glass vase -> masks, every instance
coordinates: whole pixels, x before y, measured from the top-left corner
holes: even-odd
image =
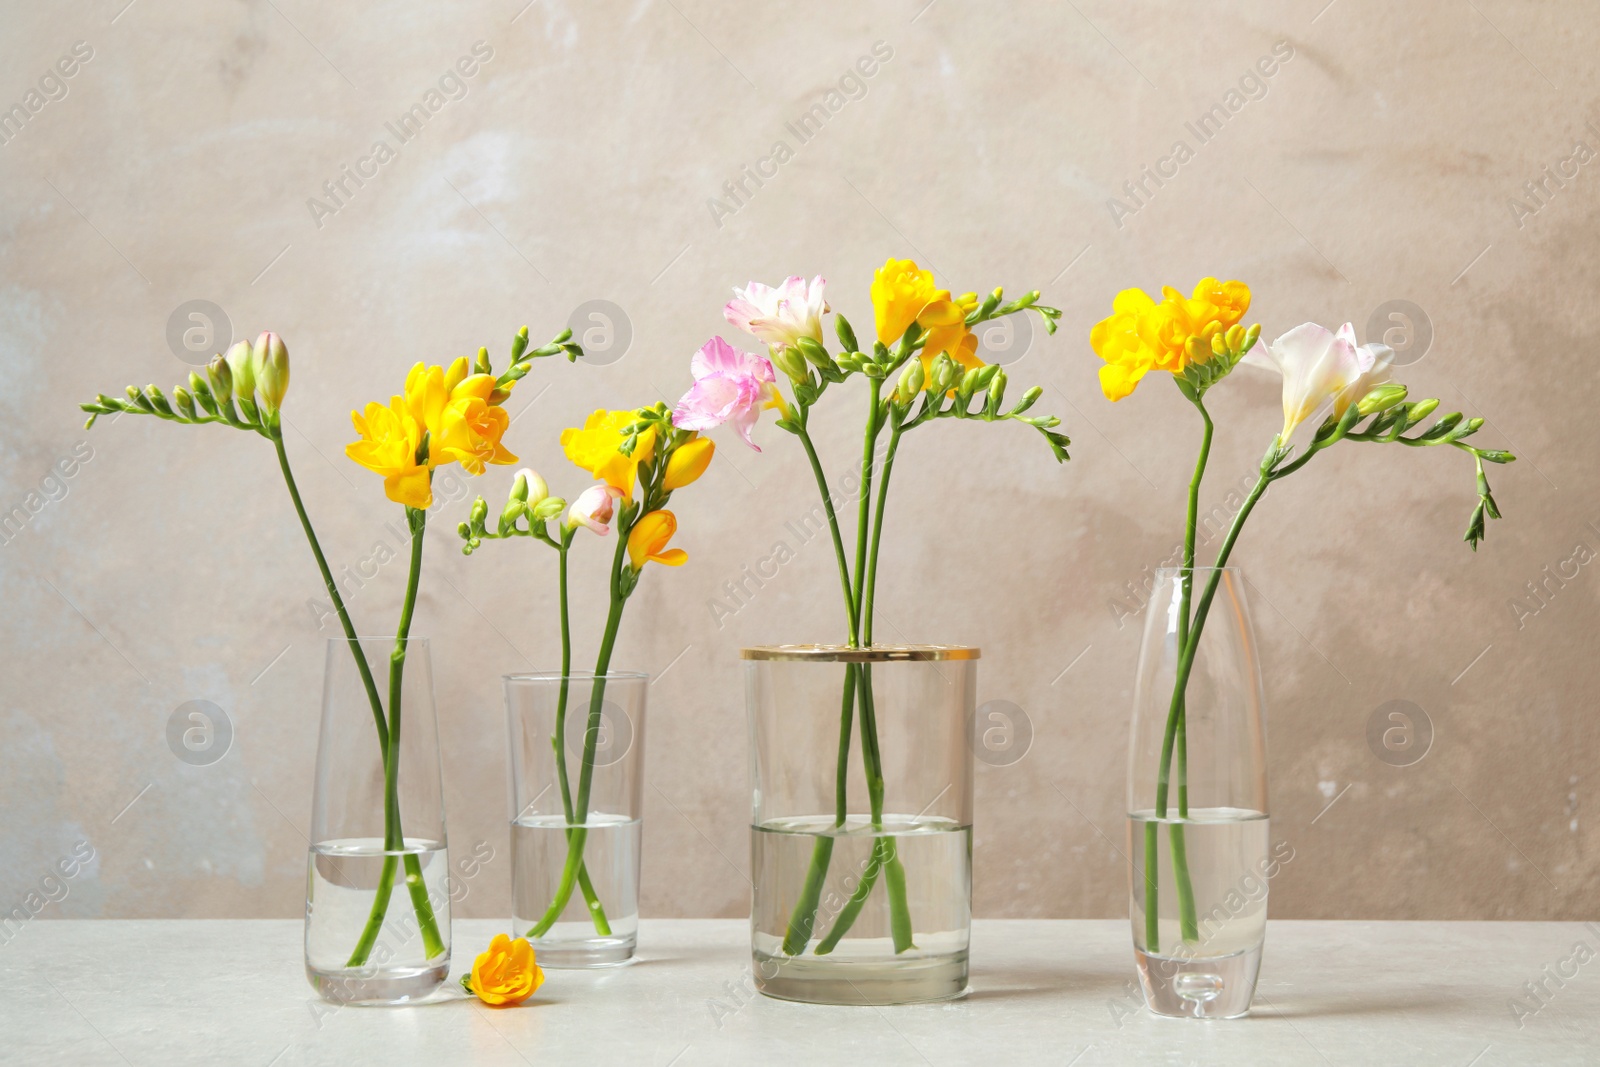
[[[967,990],[970,929],[973,752],[968,740],[975,713],[977,649],[940,646],[779,646],[744,649],[752,786],[752,968],[756,989],[774,998],[825,1004],[899,1004],[955,998]]]
[[[634,672],[574,673],[547,672],[510,675],[504,679],[508,721],[510,822],[513,894],[513,936],[529,938],[543,967],[607,967],[631,962],[636,947],[642,814],[645,710],[648,675]]]
[[[1277,868],[1269,854],[1265,718],[1256,644],[1240,570],[1230,568],[1159,569],[1147,610],[1135,690],[1128,773],[1128,847],[1131,917],[1136,963],[1148,1007],[1159,1016],[1232,1019],[1249,1012],[1260,965],[1267,911],[1267,881]]]
[[[450,966],[449,868],[438,741],[428,641],[414,637],[397,645],[394,638],[329,639],[311,826],[305,920],[305,961],[308,980],[323,998],[339,1003],[388,1004],[411,1002],[433,993],[446,979]]]

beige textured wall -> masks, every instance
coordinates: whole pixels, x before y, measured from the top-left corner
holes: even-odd
[[[1074,439],[1072,463],[1059,469],[1029,430],[941,424],[904,455],[880,602],[890,638],[982,644],[979,698],[1023,707],[1036,736],[1020,762],[978,768],[977,911],[989,916],[1121,915],[1123,751],[1139,632],[1116,606],[1175,542],[1197,427],[1175,390],[1157,380],[1114,408],[1099,395],[1086,333],[1122,285],[1189,285],[1206,273],[1248,280],[1269,337],[1304,320],[1365,323],[1391,299],[1423,308],[1434,340],[1404,375],[1415,391],[1488,420],[1481,439],[1525,457],[1495,478],[1505,516],[1476,557],[1458,541],[1473,499],[1463,455],[1341,447],[1271,494],[1238,548],[1252,585],[1269,701],[1274,831],[1297,849],[1274,888],[1274,914],[1290,917],[1592,918],[1597,906],[1593,782],[1600,578],[1578,562],[1600,547],[1595,421],[1596,163],[1534,200],[1523,185],[1600,146],[1600,20],[1583,2],[1026,3],[598,3],[347,4],[99,0],[83,5],[6,5],[0,104],[17,103],[80,40],[93,54],[0,150],[0,508],[39,506],[0,549],[0,911],[21,899],[81,839],[97,853],[51,916],[296,916],[301,907],[324,636],[307,604],[319,585],[263,440],[128,418],[84,432],[74,403],[131,382],[171,385],[188,371],[165,340],[169,315],[190,299],[216,302],[240,337],[276,328],[293,352],[289,449],[335,564],[358,564],[398,517],[374,478],[343,459],[350,407],[396,388],[408,364],[503,345],[521,323],[547,338],[585,301],[604,298],[626,310],[633,345],[609,365],[544,364],[514,394],[511,445],[568,491],[580,484],[555,447],[558,430],[596,406],[676,398],[732,284],[823,272],[835,307],[868,324],[870,271],[889,254],[917,256],[956,289],[1040,288],[1066,315],[1011,368],[1014,392],[1036,381]],[[746,774],[739,646],[839,636],[830,552],[813,542],[720,628],[707,604],[811,505],[813,491],[795,442],[766,425],[759,457],[725,433],[711,474],[678,502],[690,567],[651,573],[629,619],[617,663],[665,674],[652,690],[644,909],[649,916],[745,914]],[[463,559],[449,530],[466,506],[453,502],[430,540],[416,632],[433,637],[453,843],[505,845],[499,673],[553,663],[550,561],[526,544]],[[307,205],[480,40],[493,56],[367,184],[319,220]],[[1275,383],[1243,372],[1214,398],[1220,428],[1207,507],[1250,471],[1278,421]],[[182,764],[165,742],[168,717],[195,698],[222,706],[237,731],[229,754],[209,767]],[[1391,699],[1420,706],[1435,736],[1421,763],[1392,767],[1367,745],[1368,720]],[[786,129],[878,43],[893,54],[806,144]],[[1293,52],[1206,144],[1186,128],[1276,49]],[[1193,151],[1175,176],[1115,219],[1108,199],[1183,139]],[[714,214],[707,202],[784,140],[793,156],[737,209]],[[352,599],[366,631],[392,625],[403,576],[390,565]],[[859,410],[832,402],[817,418],[837,475],[858,445]],[[506,911],[508,863],[493,862],[462,910],[477,916]],[[503,468],[472,486],[495,498],[510,481]],[[88,457],[57,483],[48,473],[76,448]]]

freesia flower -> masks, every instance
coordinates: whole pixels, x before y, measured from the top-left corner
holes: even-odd
[[[708,438],[696,436],[677,448],[668,460],[663,479],[663,488],[669,492],[690,484],[698,479],[708,467],[715,450],[715,443]]]
[[[624,495],[615,487],[601,483],[585,489],[569,507],[565,526],[572,529],[581,524],[600,536],[607,536],[610,531],[609,523],[614,515],[615,501]]]
[[[734,288],[735,298],[724,307],[724,315],[728,322],[770,345],[781,347],[794,345],[799,338],[806,337],[821,343],[823,338],[821,316],[829,311],[824,295],[825,279],[818,275],[808,283],[801,276],[790,276],[776,289],[752,280],[744,289]]]
[[[502,932],[494,936],[488,949],[476,957],[470,975],[462,978],[462,985],[484,1002],[493,1006],[511,1006],[526,1000],[543,984],[544,976],[535,959],[535,954],[530,942],[522,938],[512,939]]]
[[[644,515],[633,527],[628,538],[628,551],[632,567],[636,571],[642,570],[648,560],[671,566],[680,566],[687,561],[687,553],[680,549],[667,550],[666,546],[676,532],[676,520],[674,514],[667,510],[657,510]]]
[[[1374,387],[1387,382],[1394,351],[1383,344],[1356,345],[1353,325],[1347,322],[1336,334],[1315,323],[1305,323],[1280,336],[1270,344],[1260,343],[1245,356],[1243,362],[1276,370],[1283,376],[1284,425],[1279,439],[1286,443],[1298,425],[1331,400],[1338,417]]]
[[[469,374],[467,357],[459,357],[447,369],[437,365],[416,364],[406,376],[405,404],[430,436],[429,464],[434,467],[458,461],[470,474],[482,474],[486,463],[511,464],[518,458],[503,447],[501,439],[509,424],[509,416],[499,404],[490,404],[489,398],[496,388],[494,376],[486,374]]]
[[[762,451],[751,439],[751,431],[762,408],[773,407],[784,409],[784,402],[776,387],[774,366],[768,358],[742,352],[718,336],[707,341],[690,360],[694,384],[678,403],[671,419],[679,429],[706,430],[731,421],[742,438],[753,450]]]
[[[417,461],[417,453],[421,445],[422,429],[400,397],[392,397],[388,408],[373,401],[360,413],[352,412],[353,425],[361,439],[346,446],[346,455],[356,463],[383,476],[386,496],[393,501],[417,509],[427,509],[432,503],[429,463]]]
[[[618,490],[620,495],[631,497],[636,482],[638,465],[649,461],[653,454],[656,432],[653,427],[638,436],[632,455],[622,453],[621,448],[627,438],[623,429],[639,420],[635,410],[596,410],[587,418],[583,427],[564,429],[559,441],[567,457],[576,465]]]
[[[1163,299],[1159,304],[1138,288],[1120,291],[1113,302],[1113,314],[1092,327],[1090,340],[1094,351],[1107,363],[1099,372],[1103,393],[1114,402],[1132,393],[1143,376],[1153,369],[1181,374],[1189,362],[1188,343],[1191,337],[1209,342],[1211,336],[1239,323],[1250,306],[1250,288],[1239,281],[1222,282],[1209,277],[1199,281],[1188,299],[1172,287],[1163,288]]]
[[[891,345],[900,339],[914,320],[927,334],[923,350],[924,361],[928,362],[942,352],[947,352],[962,365],[974,369],[984,365],[976,358],[977,338],[966,328],[965,317],[978,305],[976,294],[967,294],[953,300],[949,291],[936,288],[932,273],[922,269],[913,261],[890,258],[875,274],[871,289],[877,337],[882,344]]]

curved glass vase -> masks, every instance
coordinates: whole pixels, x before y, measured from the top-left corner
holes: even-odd
[[[1238,568],[1160,568],[1146,614],[1132,716],[1127,799],[1130,908],[1136,963],[1148,1007],[1160,1016],[1230,1019],[1248,1013],[1256,984],[1265,932],[1268,880],[1278,868],[1269,846],[1264,706],[1255,638]]]
[[[978,649],[941,646],[777,646],[744,649],[752,779],[752,971],[757,990],[779,999],[828,1004],[899,1004],[959,997],[967,988],[970,923],[973,751],[968,740],[973,722]]]
[[[310,840],[305,921],[305,964],[308,980],[323,998],[337,1003],[398,1004],[425,998],[445,982],[450,966],[449,870],[439,751],[428,641],[413,637],[398,647],[393,637],[329,639]],[[356,650],[364,657],[367,671],[359,669]]]

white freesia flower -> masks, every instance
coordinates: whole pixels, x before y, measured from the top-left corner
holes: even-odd
[[[1296,427],[1331,400],[1336,418],[1376,386],[1388,382],[1394,351],[1383,344],[1356,345],[1353,324],[1345,323],[1336,334],[1317,324],[1307,322],[1282,335],[1269,344],[1262,342],[1245,355],[1243,362],[1278,371],[1283,377],[1284,425],[1279,439],[1286,444]]]
[[[826,282],[820,275],[808,282],[802,277],[790,276],[776,289],[752,280],[744,289],[734,288],[735,298],[724,307],[724,315],[731,324],[774,346],[793,346],[799,338],[806,337],[821,343],[823,339],[821,318],[829,309],[824,296]]]

